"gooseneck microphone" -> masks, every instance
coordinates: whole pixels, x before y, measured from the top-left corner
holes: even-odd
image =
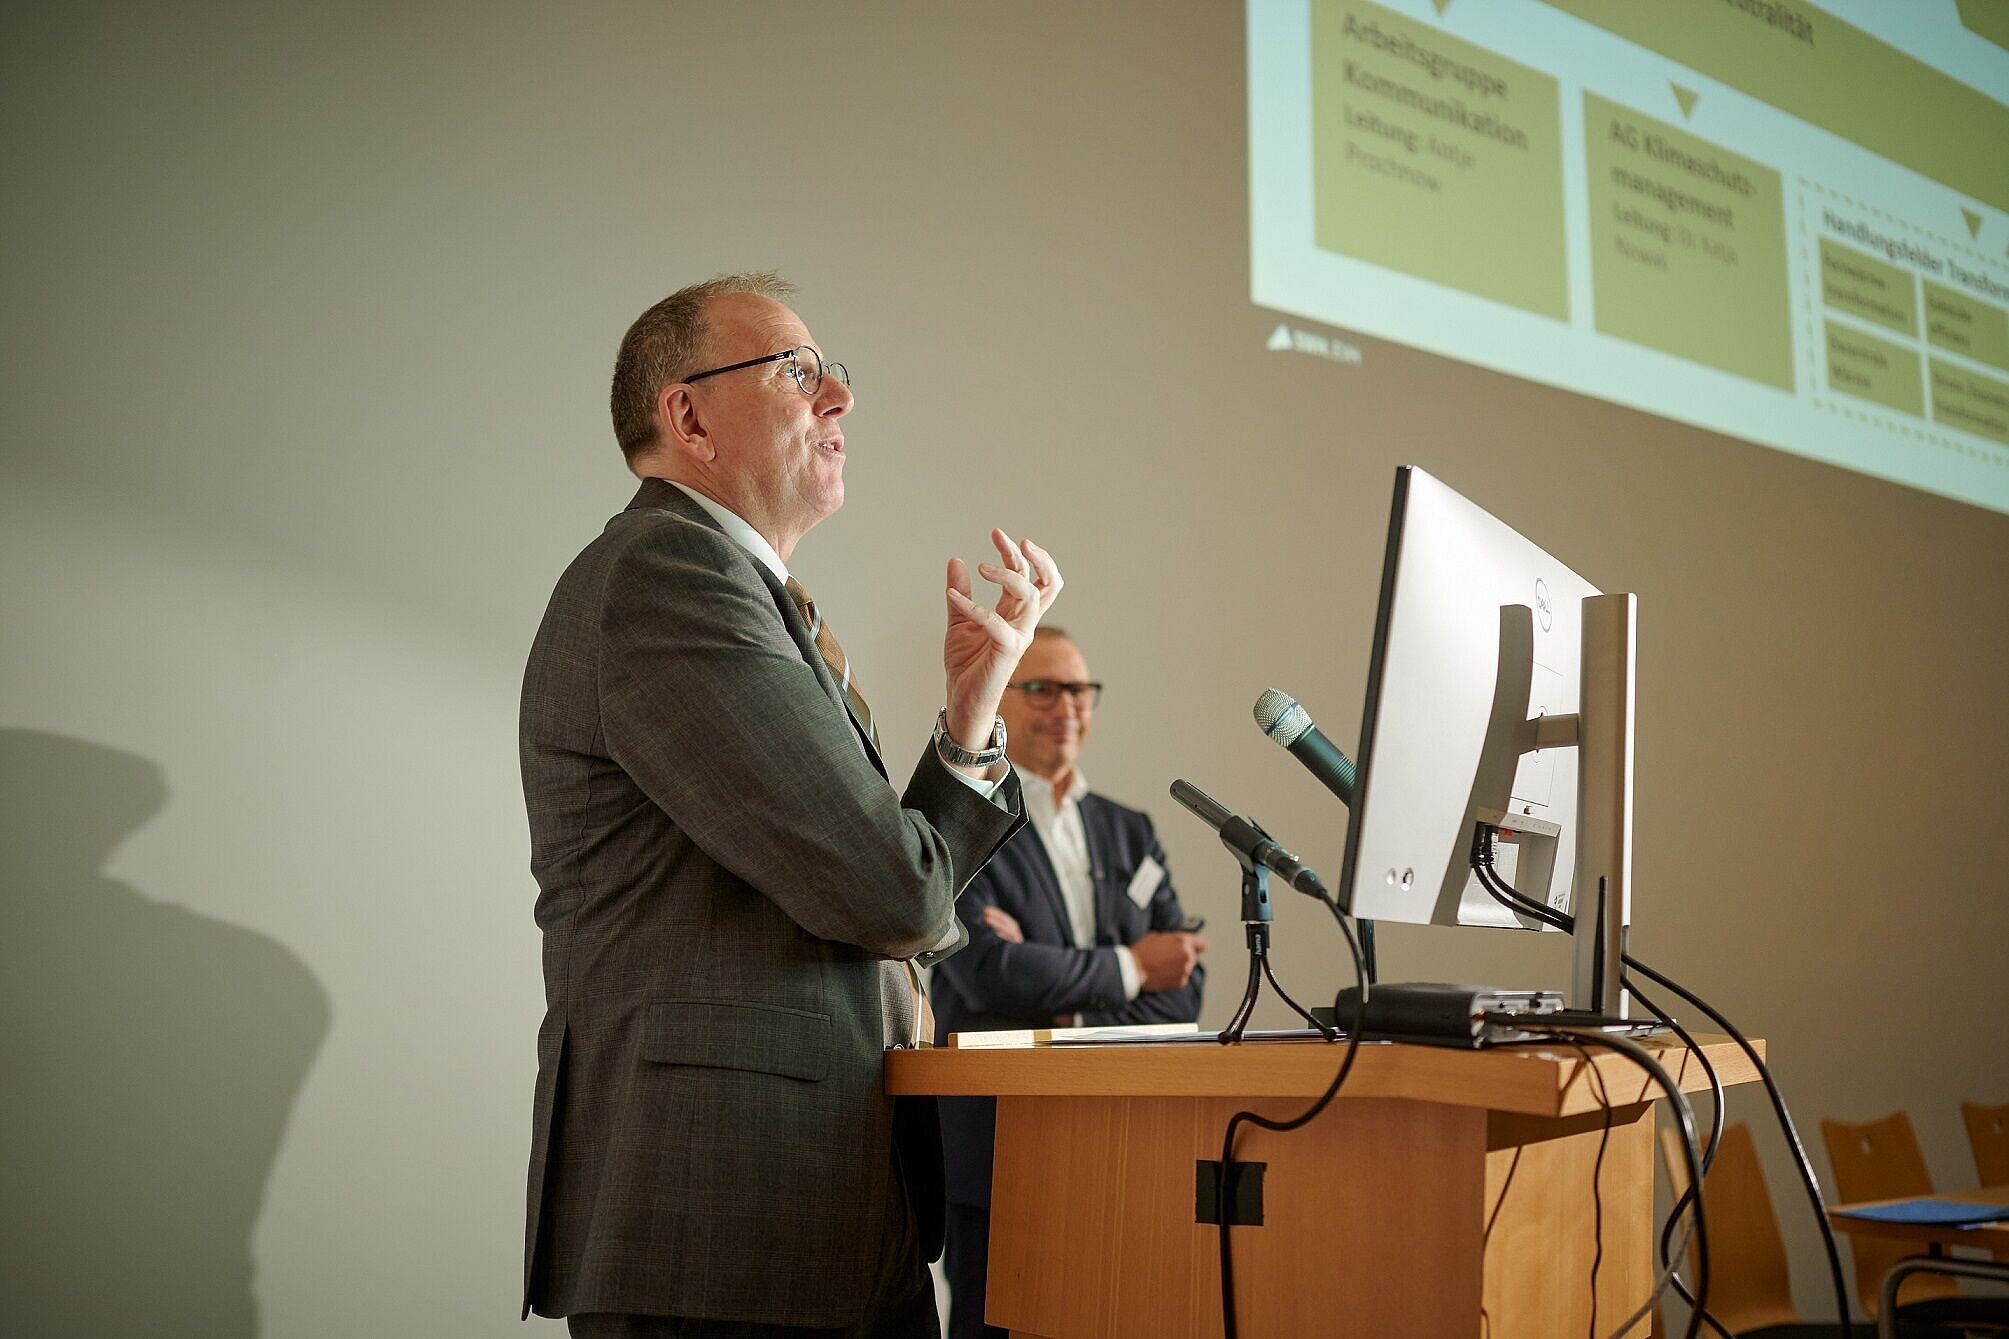
[[[1294,699],[1274,688],[1268,688],[1259,696],[1254,707],[1254,718],[1265,734],[1287,749],[1328,789],[1344,804],[1351,805],[1355,787],[1355,764],[1319,731],[1301,705]]]
[[[1318,875],[1272,839],[1257,825],[1232,813],[1205,792],[1183,780],[1175,780],[1170,788],[1172,796],[1216,832],[1228,849],[1248,868],[1260,866],[1271,871],[1299,892],[1322,899],[1327,897],[1326,889]]]

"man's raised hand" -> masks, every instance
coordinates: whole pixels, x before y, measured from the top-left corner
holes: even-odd
[[[961,558],[950,558],[947,570],[947,628],[944,645],[944,665],[947,682],[947,725],[951,739],[966,749],[987,748],[1002,694],[1040,620],[1065,584],[1053,557],[1032,541],[1016,542],[1001,529],[990,533],[1000,561],[980,563],[977,572],[1000,588],[995,607],[986,607],[973,597],[970,575]]]

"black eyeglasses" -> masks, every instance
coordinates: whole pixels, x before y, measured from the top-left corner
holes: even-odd
[[[1021,692],[1032,705],[1044,709],[1057,705],[1063,695],[1071,696],[1081,710],[1092,710],[1097,704],[1104,685],[1099,682],[1062,681],[1046,679],[1031,679],[1008,684],[1008,688]]]
[[[826,372],[834,374],[841,383],[848,387],[850,383],[847,367],[839,362],[825,363],[817,350],[807,345],[768,355],[750,359],[697,373],[682,379],[683,384],[690,384],[703,379],[741,369],[784,360],[788,362],[787,372],[805,395],[813,396],[818,392]]]

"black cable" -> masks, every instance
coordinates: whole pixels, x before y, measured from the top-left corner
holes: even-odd
[[[1477,824],[1471,858],[1472,868],[1486,892],[1511,911],[1530,916],[1565,932],[1573,930],[1573,917],[1521,894],[1498,876],[1491,840],[1495,828],[1488,824]]]
[[[1704,1050],[1674,1016],[1661,1008],[1632,982],[1626,980],[1624,987],[1660,1024],[1668,1028],[1693,1055],[1704,1073],[1712,1101],[1712,1125],[1707,1139],[1702,1145],[1702,1159],[1705,1175],[1713,1165],[1725,1126],[1726,1092],[1720,1076]]]
[[[1499,1014],[1498,1020],[1525,1031],[1543,1033],[1574,1045],[1591,1044],[1617,1050],[1646,1070],[1666,1093],[1683,1134],[1692,1185],[1697,1189],[1693,1219],[1697,1268],[1697,1297],[1706,1301],[1709,1288],[1709,1268],[1706,1224],[1701,1207],[1702,1168],[1700,1151],[1692,1108],[1673,1078],[1648,1050],[1629,1038],[1594,1032],[1580,1032],[1564,1028],[1543,1028],[1538,1016],[1523,1014]],[[1659,1292],[1657,1287],[1638,1312],[1620,1325],[1617,1333],[1625,1333],[1649,1310]],[[1701,1310],[1692,1313],[1684,1339],[1695,1339],[1701,1322]]]
[[[1826,1251],[1844,1339],[1853,1339],[1849,1297],[1839,1258],[1839,1253],[1818,1181],[1783,1098],[1770,1071],[1747,1038],[1717,1010],[1679,984],[1628,954],[1621,954],[1622,964],[1674,992],[1701,1011],[1738,1045],[1759,1074],[1788,1145],[1814,1213]]]
[[[1726,1124],[1726,1099],[1723,1084],[1714,1066],[1692,1036],[1673,1016],[1664,1011],[1628,979],[1624,988],[1656,1019],[1671,1030],[1701,1065],[1710,1086],[1713,1108],[1713,1119],[1709,1138],[1702,1150],[1702,1165],[1705,1178],[1713,1164]],[[1658,1257],[1663,1268],[1672,1271],[1672,1237],[1683,1209],[1693,1202],[1692,1185],[1677,1196],[1662,1226],[1658,1244]],[[1696,1300],[1677,1271],[1669,1274],[1671,1285],[1686,1304],[1696,1310]],[[1722,1339],[1736,1339],[1719,1320],[1705,1310],[1702,1319]]]
[[[1737,1044],[1759,1074],[1809,1200],[1825,1249],[1837,1306],[1838,1320],[1844,1339],[1854,1338],[1847,1287],[1841,1268],[1838,1249],[1817,1178],[1782,1095],[1767,1066],[1746,1037],[1729,1020],[1700,997],[1626,953],[1620,953],[1623,965],[1668,988],[1701,1011]],[[1523,895],[1498,878],[1494,870],[1491,843],[1492,825],[1478,824],[1471,860],[1484,890],[1512,909],[1518,909],[1559,929],[1573,930],[1574,918]]]
[[[1703,1169],[1706,1174],[1713,1164],[1724,1129],[1726,1101],[1725,1086],[1706,1053],[1676,1018],[1661,1008],[1632,982],[1626,980],[1624,987],[1659,1023],[1667,1027],[1692,1053],[1704,1073],[1711,1095],[1713,1118],[1709,1138],[1703,1144]]]
[[[1580,1039],[1570,1036],[1565,1039],[1578,1052],[1594,1081],[1603,1115],[1603,1121],[1598,1149],[1594,1163],[1592,1182],[1594,1218],[1594,1255],[1590,1273],[1590,1306],[1589,1339],[1598,1339],[1597,1322],[1598,1295],[1597,1282],[1604,1254],[1601,1173],[1613,1125],[1613,1110],[1606,1085],[1587,1048]]]
[[[1573,931],[1574,917],[1519,893],[1498,876],[1494,861],[1491,825],[1476,825],[1470,864],[1483,889],[1504,906],[1565,931]],[[1683,1207],[1692,1202],[1698,1219],[1700,1212],[1700,1182],[1691,1178],[1690,1188],[1678,1198],[1665,1223],[1660,1239],[1661,1281],[1655,1288],[1655,1296],[1671,1283],[1691,1308],[1726,1339],[1730,1337],[1695,1295],[1691,1295],[1670,1261],[1670,1239]],[[1708,1149],[1697,1158],[1704,1173],[1713,1160],[1722,1125],[1723,1098],[1721,1084],[1714,1070],[1686,1032],[1675,1029],[1690,1051],[1698,1055],[1710,1079],[1714,1113]],[[1593,1265],[1593,1291],[1596,1269]],[[1655,1009],[1664,1022],[1669,1021]],[[1650,1001],[1641,1000],[1651,1009]]]
[[[1219,1211],[1219,1248],[1224,1332],[1227,1339],[1236,1339],[1229,1203],[1229,1185],[1236,1129],[1245,1121],[1275,1132],[1291,1132],[1315,1119],[1335,1097],[1348,1076],[1356,1058],[1364,1025],[1364,1012],[1369,990],[1362,950],[1344,914],[1328,896],[1322,899],[1337,923],[1351,952],[1359,988],[1348,1033],[1347,1049],[1337,1073],[1327,1089],[1299,1116],[1279,1122],[1248,1110],[1237,1111],[1229,1120],[1224,1137],[1217,1204]]]

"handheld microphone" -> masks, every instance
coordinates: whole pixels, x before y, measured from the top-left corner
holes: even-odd
[[[1328,896],[1318,875],[1272,839],[1256,824],[1232,813],[1205,792],[1183,780],[1175,780],[1170,788],[1172,796],[1215,831],[1230,851],[1248,868],[1263,867],[1276,874],[1297,891],[1323,900]]]
[[[1287,749],[1328,789],[1344,804],[1351,806],[1355,783],[1355,764],[1320,732],[1299,703],[1279,690],[1268,688],[1260,696],[1254,706],[1255,720],[1268,736]]]

